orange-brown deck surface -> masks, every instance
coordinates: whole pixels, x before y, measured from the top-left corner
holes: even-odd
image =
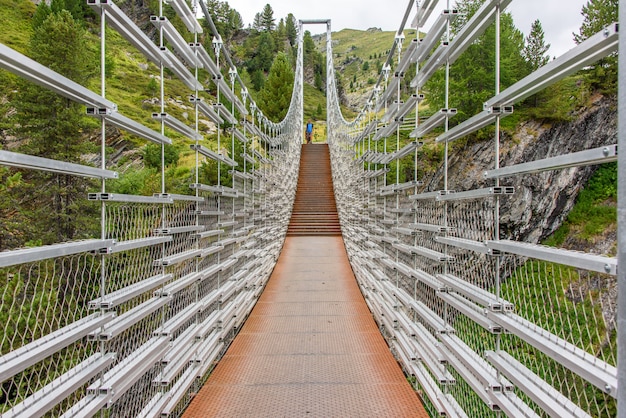
[[[405,378],[374,322],[361,294],[348,261],[341,236],[288,236],[275,269],[261,297],[241,331],[185,413],[184,417],[427,417],[420,400]]]

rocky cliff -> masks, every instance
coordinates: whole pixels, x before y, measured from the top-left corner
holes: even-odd
[[[579,193],[594,172],[595,166],[588,167],[563,169],[502,179],[501,184],[515,187],[515,195],[504,199],[501,210],[501,238],[537,243],[554,232],[561,224],[573,206]],[[513,135],[501,134],[501,167],[527,162],[617,143],[617,117],[615,100],[599,96],[589,106],[580,110],[571,121],[548,124],[537,121],[527,121],[520,124]],[[456,146],[450,151],[449,189],[459,191],[494,186],[494,180],[484,180],[483,171],[494,168],[494,141],[467,142],[464,146]],[[443,170],[439,169],[427,186],[429,190],[441,190],[443,183]],[[612,246],[608,245],[598,251],[605,252]]]

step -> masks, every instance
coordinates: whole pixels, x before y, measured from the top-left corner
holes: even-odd
[[[297,190],[287,235],[292,236],[331,236],[342,235],[334,195],[328,146],[322,145],[306,146],[302,150]]]

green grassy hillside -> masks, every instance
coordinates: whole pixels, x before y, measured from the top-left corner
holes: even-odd
[[[357,95],[364,95],[369,92],[378,79],[381,70],[386,60],[395,37],[395,32],[385,32],[377,30],[361,30],[345,29],[332,34],[333,44],[333,57],[337,73],[341,79],[345,92],[348,96]],[[317,37],[317,47],[325,53],[326,43],[325,36]],[[407,30],[405,32],[406,44],[415,36],[415,30]]]
[[[30,37],[32,32],[31,19],[35,11],[36,6],[33,2],[25,0],[0,0],[0,19],[3,23],[3,30],[0,30],[0,42],[23,53],[27,51]]]

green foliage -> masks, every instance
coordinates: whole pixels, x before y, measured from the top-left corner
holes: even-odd
[[[27,51],[33,29],[32,18],[36,11],[36,7],[34,3],[30,1],[20,0],[0,0],[0,21],[5,22],[6,30],[0,30],[0,42],[23,53]]]
[[[546,54],[550,47],[550,44],[545,44],[545,35],[540,21],[537,18],[532,25],[530,34],[526,37],[524,49],[522,55],[528,64],[530,71],[535,71],[549,62],[550,57]]]
[[[261,13],[261,30],[268,32],[273,31],[276,27],[274,15],[274,12],[270,4],[266,4],[263,9]]]
[[[44,1],[39,3],[36,9],[32,19],[32,26],[34,30],[41,26],[43,23],[52,12],[50,6]]]
[[[208,160],[201,163],[198,171],[200,183],[213,185],[220,184],[228,187],[232,187],[232,177],[228,172],[230,168],[214,160]],[[242,170],[244,165],[244,161],[241,155],[243,152],[243,146],[238,140],[231,144],[230,150],[231,156],[238,164],[237,169]]]
[[[50,8],[52,13],[58,13],[65,9],[65,0],[51,0],[50,4]]]
[[[150,195],[161,192],[161,183],[162,179],[160,169],[148,168],[130,170],[122,175],[119,179],[111,181],[107,186],[108,190],[113,193],[141,195]],[[168,193],[181,194],[189,194],[189,184],[194,183],[194,174],[189,167],[171,165],[165,171],[165,189]]]
[[[286,35],[289,42],[292,47],[296,46],[297,36],[297,30],[296,19],[293,14],[289,13],[286,20],[285,25]]]
[[[589,0],[586,5],[582,7],[583,22],[581,26],[579,34],[574,34],[574,39],[578,44],[599,32],[609,25],[619,20],[618,9],[619,0]],[[593,87],[605,93],[612,94],[616,92],[617,88],[617,53],[596,62],[589,71],[589,80]]]
[[[316,49],[315,43],[309,31],[305,31],[303,39],[303,45],[304,61],[305,65],[311,66],[315,64],[319,55]]]
[[[284,118],[288,110],[291,99],[294,81],[294,74],[289,63],[286,55],[281,52],[276,57],[264,86],[259,95],[259,107],[270,120],[277,122]]]
[[[418,154],[418,159],[421,163],[417,167],[428,173],[436,171],[440,166],[443,161],[444,157],[444,145],[434,142],[427,142],[419,149]],[[418,178],[422,178],[421,177],[418,173]]]
[[[321,119],[323,114],[323,109],[321,104],[318,104],[317,108],[316,109],[315,115],[317,119]]]
[[[451,68],[450,75],[450,106],[457,108],[458,114],[455,119],[459,122],[481,111],[483,107],[483,103],[495,93],[495,27],[492,25],[457,60]],[[500,41],[501,49],[500,82],[502,88],[506,88],[528,74],[526,63],[521,54],[524,43],[523,34],[515,27],[510,13],[502,13],[501,18],[501,36]],[[429,103],[436,108],[445,108],[445,72],[441,70],[432,77],[424,89],[428,91]],[[466,0],[457,4],[462,15],[455,22],[453,29],[458,32],[461,24],[468,20],[483,2],[478,0]]]
[[[306,83],[304,85],[304,121],[313,120],[326,119],[326,99],[322,92],[310,85]],[[318,117],[317,115],[320,108],[322,112]]]
[[[107,182],[107,189],[113,193],[140,195],[148,195],[161,192],[161,172],[160,168],[146,167],[139,169],[131,169],[121,175],[119,179],[114,180]],[[189,166],[171,164],[165,171],[165,189],[168,193],[181,194],[189,194],[189,184],[194,182],[194,174]]]
[[[144,163],[146,167],[159,169],[161,165],[162,146],[150,143],[144,149]],[[178,164],[180,154],[179,150],[176,146],[168,144],[163,144],[163,154],[165,165],[166,167]]]
[[[253,60],[253,66],[248,68],[253,72],[256,70],[260,70],[265,72],[269,71],[273,61],[276,48],[273,36],[268,32],[263,32],[260,36],[259,41],[258,48],[255,56]]]
[[[62,10],[58,12],[54,12],[34,31],[31,43],[31,51],[33,59],[59,73],[81,84],[85,84],[90,76],[88,72],[92,63],[97,60],[90,53],[86,43],[86,32],[74,19],[69,12]]]
[[[151,168],[143,168],[145,169],[134,170],[130,170],[122,175],[118,179],[108,182],[107,187],[112,193],[143,195],[149,195],[160,191],[160,173],[157,169]]]
[[[580,29],[579,34],[574,34],[574,39],[578,44],[599,32],[611,23],[619,21],[618,10],[618,6],[619,0],[589,0],[586,5],[583,6],[581,13],[583,17],[583,22]]]
[[[15,104],[17,112],[15,118],[17,128],[15,134],[28,139],[19,151],[32,155],[70,162],[80,162],[80,156],[89,151],[89,144],[84,139],[82,130],[85,125],[82,106],[30,83],[24,81],[20,89],[21,97]],[[92,181],[68,175],[33,172],[28,172],[17,193],[22,196],[23,210],[29,213],[37,230],[44,231],[39,237],[46,244],[88,236],[94,232],[92,207],[86,203],[84,197],[93,185]],[[83,85],[87,83],[90,75],[90,64],[94,59],[86,45],[86,33],[68,11],[62,9],[58,12],[52,12],[33,33],[31,44],[31,56],[37,61],[59,73]],[[25,234],[25,240],[31,239]],[[52,10],[61,5],[57,4]]]
[[[21,246],[25,241],[24,237],[25,233],[24,229],[28,224],[25,214],[19,210],[19,202],[15,190],[19,188],[23,182],[23,177],[22,172],[16,172],[4,167],[3,166],[0,170],[0,194],[3,198],[0,198],[0,249],[9,249]]]
[[[263,87],[265,83],[265,79],[261,70],[256,70],[252,72],[251,76],[251,80],[252,86],[256,91],[260,91]]]
[[[318,90],[323,91],[324,89],[324,84],[322,74],[321,74],[318,72],[315,73],[314,85]]]
[[[285,24],[283,19],[281,18],[277,27],[272,33],[275,40],[276,48],[276,52],[287,52],[291,50],[287,37]]]
[[[583,278],[575,269],[555,264],[535,260],[526,263],[515,270],[502,286],[502,297],[509,301],[519,301],[516,305],[516,311],[520,316],[591,353],[595,353],[610,364],[615,365],[616,354],[615,331],[607,331],[602,310],[602,304],[595,290],[579,294],[575,289],[579,286],[584,286],[586,280],[596,281],[597,277]],[[545,354],[522,342],[517,338],[510,335],[503,335],[501,342],[502,348],[518,359],[540,377],[554,383],[556,389],[579,404],[585,411],[602,410],[598,416],[615,416],[605,412],[616,411],[615,399],[603,394],[597,389]],[[597,325],[592,332],[587,332],[592,323]]]
[[[262,18],[261,13],[256,13],[253,21],[252,28],[256,31],[262,31]]]
[[[195,171],[188,167],[182,166],[172,165],[165,171],[165,190],[170,193],[179,194],[189,194],[190,190],[189,185],[195,181]]]
[[[216,0],[207,0],[205,2],[208,11],[218,31],[224,40],[229,40],[244,27],[243,20],[239,12],[231,8],[227,2]],[[185,34],[185,31],[180,32]]]
[[[518,106],[514,115],[542,120],[559,121],[566,121],[571,120],[576,110],[585,105],[590,93],[591,87],[586,81],[586,77],[576,76],[570,76],[548,87],[544,90],[523,101],[522,106]],[[502,120],[508,122],[509,117]]]
[[[158,93],[159,89],[159,85],[156,80],[155,78],[150,78],[150,79],[147,86],[147,92],[149,96],[154,96]]]
[[[361,68],[363,72],[365,72],[369,71],[370,65],[369,67],[369,62],[367,61],[365,61],[362,66],[362,68]]]
[[[591,241],[605,231],[615,226],[617,221],[617,211],[616,207],[617,195],[617,163],[608,163],[600,166],[579,194],[575,205],[570,212],[566,220],[562,225],[544,244],[559,247],[575,230],[575,236],[577,240]]]

